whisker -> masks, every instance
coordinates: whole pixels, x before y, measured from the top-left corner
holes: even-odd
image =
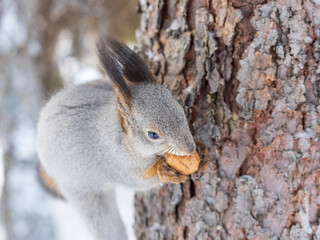
[[[174,153],[176,148],[173,146],[170,151],[173,155]]]
[[[189,125],[189,129],[192,135],[195,135],[196,133],[196,131],[194,127],[192,126],[194,125]]]
[[[174,148],[174,154],[172,155],[176,155],[177,151],[178,151],[177,148]]]
[[[159,153],[157,154],[160,154],[156,156],[155,162],[156,162],[162,158],[165,153],[169,153],[173,155],[177,155],[175,154],[179,151],[178,150],[175,146],[169,146],[163,150]],[[147,158],[142,160],[141,161],[137,167],[133,169],[135,170],[139,169],[143,166],[148,162],[151,160]]]
[[[172,147],[170,146],[167,148],[163,151],[162,150],[162,154],[169,153],[170,153]]]
[[[169,151],[170,154],[173,154],[175,147],[173,146],[172,145]]]
[[[174,155],[175,153],[175,147],[173,146],[170,151],[170,153]]]

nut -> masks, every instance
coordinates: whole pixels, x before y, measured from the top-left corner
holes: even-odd
[[[165,154],[165,158],[169,166],[175,169],[179,172],[185,175],[189,175],[197,171],[199,167],[200,159],[199,153],[195,152],[192,155],[188,156],[180,156],[174,155],[167,153]]]

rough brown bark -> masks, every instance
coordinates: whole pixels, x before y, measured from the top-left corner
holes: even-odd
[[[320,0],[285,0],[273,1],[265,0],[251,1],[219,0],[215,1],[185,0],[147,0],[139,2],[142,13],[141,26],[137,33],[138,43],[137,51],[141,53],[160,82],[169,86],[175,96],[186,108],[190,122],[195,131],[195,137],[208,145],[211,162],[206,174],[198,181],[178,185],[168,184],[153,192],[137,194],[135,203],[136,213],[135,231],[138,239],[320,239],[320,147],[319,143],[320,127]]]

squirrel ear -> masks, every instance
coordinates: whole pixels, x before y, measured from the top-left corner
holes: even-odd
[[[128,131],[129,126],[132,125],[132,116],[130,110],[128,112],[127,106],[123,105],[123,102],[122,102],[119,97],[117,100],[117,117],[121,127],[124,132],[127,133]]]
[[[109,38],[107,41],[108,45],[112,48],[115,58],[121,63],[123,70],[123,75],[128,82],[135,84],[144,84],[155,83],[155,80],[152,75],[148,68],[140,57],[132,50],[124,44],[117,41],[115,39]]]
[[[116,96],[119,101],[119,104],[122,106],[119,108],[126,108],[130,111],[132,104],[132,100],[133,98],[130,89],[127,85],[121,73],[122,68],[119,62],[112,53],[101,40],[100,43],[97,44],[97,48],[98,54],[100,61],[106,72],[109,76],[113,84]]]

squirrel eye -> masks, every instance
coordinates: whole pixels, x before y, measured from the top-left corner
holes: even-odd
[[[148,136],[152,139],[158,139],[160,137],[159,134],[151,131],[148,131]]]

